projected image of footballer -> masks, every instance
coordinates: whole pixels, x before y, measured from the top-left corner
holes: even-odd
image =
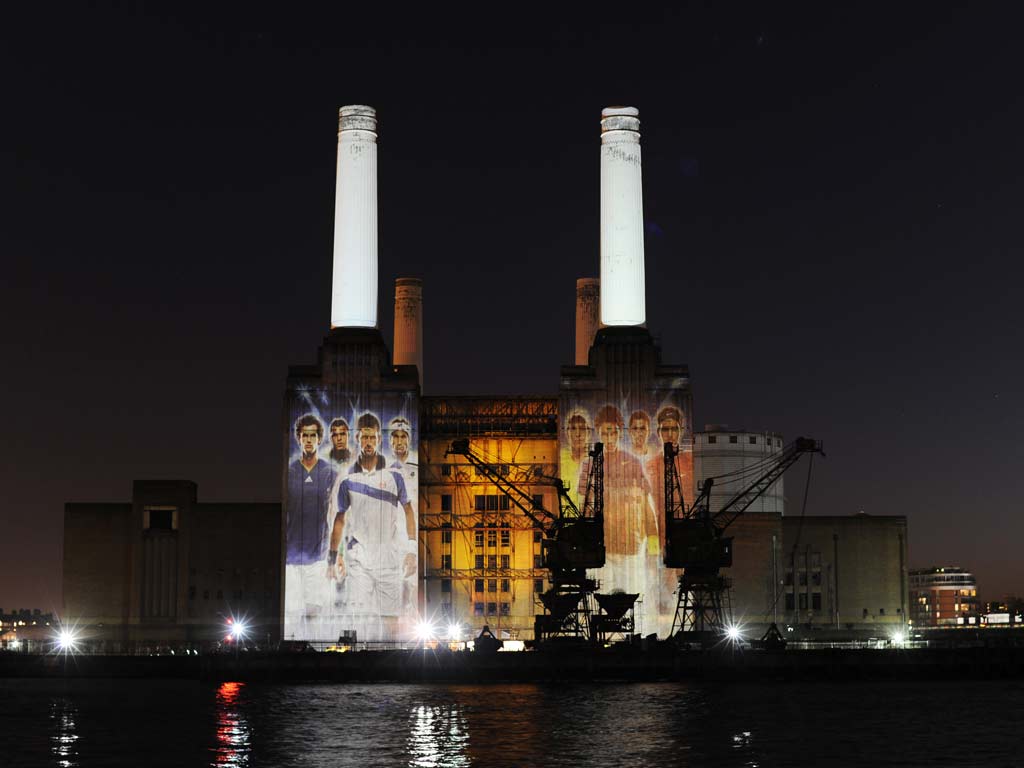
[[[688,448],[684,449],[680,446],[685,430],[685,421],[681,409],[673,405],[666,405],[659,409],[656,414],[658,449],[645,464],[645,472],[653,487],[653,496],[657,515],[660,544],[663,550],[665,542],[665,509],[664,484],[665,476],[664,443],[671,443],[680,448],[674,460],[684,508],[693,502],[694,487],[693,476],[693,452]],[[665,568],[662,564],[658,602],[660,618],[658,632],[665,635],[670,631],[675,609],[675,592],[678,586],[679,570]]]
[[[402,473],[414,512],[414,521],[418,519],[417,476],[417,464],[410,452],[412,430],[410,421],[404,416],[397,416],[388,423],[389,444],[392,460],[388,468]],[[405,577],[403,583],[402,614],[412,620],[417,614],[416,598],[417,594],[417,575],[414,571]],[[417,522],[413,522],[416,531]]]
[[[621,411],[613,404],[605,404],[595,415],[597,438],[604,446],[605,535],[606,565],[598,573],[604,587],[649,596],[657,591],[656,565],[659,554],[658,531],[651,488],[641,462],[622,447],[623,419]],[[578,484],[585,488],[590,460],[586,459],[581,465]]]
[[[637,410],[630,415],[628,427],[631,453],[642,461],[646,461],[651,453],[650,438],[650,418],[645,411]]]
[[[582,487],[577,484],[581,464],[586,457],[591,438],[592,431],[586,412],[577,408],[570,412],[565,423],[566,440],[560,452],[560,474],[563,481],[570,486],[570,492],[577,504],[582,504],[586,489],[585,482]]]
[[[297,419],[294,432],[301,456],[290,463],[287,476],[285,605],[285,638],[309,639],[317,636],[319,622],[329,595],[329,582],[324,576],[322,564],[327,552],[328,528],[328,514],[337,473],[330,463],[319,459],[318,450],[324,435],[322,422],[314,414],[305,414]]]
[[[329,455],[330,459],[337,464],[346,466],[351,459],[351,452],[349,448],[349,426],[347,422],[344,418],[335,418],[331,423],[329,428],[330,432],[331,448]]]
[[[416,527],[415,514],[402,472],[386,466],[385,457],[380,453],[381,427],[379,419],[373,413],[363,413],[355,423],[359,454],[348,474],[338,484],[336,499],[337,510],[331,532],[327,568],[329,578],[341,580],[341,611],[345,629],[355,629],[360,637],[372,641],[399,641],[399,619],[402,614],[403,584],[406,577],[416,573]]]

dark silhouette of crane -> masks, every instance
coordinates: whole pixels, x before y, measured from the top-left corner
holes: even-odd
[[[823,453],[821,441],[799,437],[774,456],[764,462],[764,471],[712,514],[710,500],[715,477],[706,478],[699,494],[688,509],[685,505],[675,461],[679,449],[674,443],[664,443],[665,476],[665,540],[664,563],[666,567],[685,570],[680,577],[676,610],[670,636],[680,643],[710,645],[722,641],[729,623],[728,580],[719,571],[732,565],[732,538],[724,535],[729,526],[805,454]],[[773,623],[762,640],[768,642],[781,636]]]

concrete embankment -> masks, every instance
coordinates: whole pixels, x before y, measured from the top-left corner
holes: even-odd
[[[727,680],[781,680],[1003,678],[1024,676],[1024,648],[893,649],[879,650],[830,648],[776,652],[756,651],[679,651],[668,648],[643,651],[631,648],[595,650],[588,649],[487,654],[427,650],[338,653],[270,653],[212,654],[200,656],[132,656],[0,654],[0,677],[159,678],[266,681],[405,682],[459,682],[463,683],[587,681],[638,681],[704,679]]]

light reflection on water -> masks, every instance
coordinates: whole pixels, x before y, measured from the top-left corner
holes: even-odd
[[[223,682],[216,691],[216,745],[214,749],[214,757],[213,766],[227,766],[234,768],[248,765],[249,756],[251,748],[250,739],[250,729],[240,705],[239,699],[244,683],[234,682]]]
[[[76,729],[75,718],[76,712],[74,707],[70,701],[63,698],[52,703],[50,717],[55,726],[55,732],[51,739],[51,751],[57,765],[63,768],[70,768],[77,765],[76,759],[78,755],[77,743],[79,739]]]
[[[413,707],[407,744],[409,765],[418,768],[460,768],[471,765],[470,759],[466,753],[469,737],[467,725],[458,705],[448,705],[436,706],[420,705]]]

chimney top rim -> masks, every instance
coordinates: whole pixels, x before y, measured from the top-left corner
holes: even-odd
[[[639,117],[639,111],[637,108],[628,106],[610,106],[602,109],[602,118],[619,116],[634,117]]]

